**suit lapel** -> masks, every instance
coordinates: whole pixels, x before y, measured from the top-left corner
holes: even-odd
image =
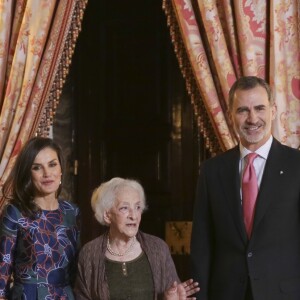
[[[243,220],[241,201],[240,188],[239,162],[240,158],[240,153],[238,145],[230,151],[227,156],[224,156],[219,172],[221,185],[224,192],[225,199],[227,199],[229,208],[238,230],[241,236],[245,243],[247,243],[247,236]]]
[[[228,202],[228,206],[232,214],[232,216],[240,233],[241,237],[247,244],[248,240],[243,219],[240,190],[240,183],[239,166],[240,152],[238,146],[229,151],[222,161],[219,171],[219,178],[221,183],[222,191],[224,191],[224,195]],[[283,146],[276,140],[274,138],[265,167],[256,205],[253,229],[253,233],[258,226],[272,201],[272,195],[276,194],[276,188],[281,186],[280,183],[281,179],[280,171],[283,170],[281,161],[282,157],[282,150]]]
[[[276,195],[276,188],[281,186],[280,183],[281,178],[280,172],[282,169],[282,145],[278,141],[274,139],[267,159],[257,200],[256,205],[254,221],[253,232],[255,231],[261,221],[273,199],[272,195]]]

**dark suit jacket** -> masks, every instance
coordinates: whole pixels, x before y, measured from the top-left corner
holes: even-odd
[[[257,200],[252,237],[248,241],[243,221],[240,192],[239,160],[240,155],[238,146],[216,157],[203,162],[201,166],[195,205],[191,245],[191,260],[194,280],[199,281],[201,290],[197,299],[216,300],[240,300],[244,299],[248,277],[250,279],[254,300],[265,300],[300,299],[300,151],[284,146],[274,139],[267,160]]]

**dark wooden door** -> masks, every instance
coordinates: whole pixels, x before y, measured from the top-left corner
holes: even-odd
[[[71,71],[75,100],[75,156],[78,161],[77,190],[75,194],[82,212],[82,239],[84,243],[94,238],[102,232],[103,228],[94,220],[90,205],[90,198],[93,190],[102,182],[116,176],[134,178],[139,180],[145,189],[147,201],[149,208],[142,218],[141,230],[164,238],[166,221],[191,220],[194,194],[199,162],[199,140],[193,119],[192,107],[185,90],[185,84],[180,72],[171,42],[160,0],[89,0],[83,23],[83,28],[78,41]],[[188,256],[175,258],[180,276],[188,276]]]

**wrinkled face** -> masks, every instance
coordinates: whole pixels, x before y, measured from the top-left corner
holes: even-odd
[[[33,184],[35,188],[35,197],[45,197],[51,195],[56,196],[55,194],[59,187],[61,180],[61,168],[59,160],[56,151],[50,148],[44,148],[39,152],[34,161],[32,165],[31,172],[31,176]]]
[[[141,219],[142,211],[142,201],[139,196],[138,192],[131,188],[127,187],[118,192],[116,200],[114,205],[107,213],[106,211],[104,217],[106,222],[110,227],[110,234],[115,237],[124,238],[130,238],[136,235],[138,231]]]
[[[235,130],[238,135],[243,146],[252,151],[254,151],[260,147],[270,138],[272,122],[276,115],[276,106],[271,104],[270,104],[266,90],[260,86],[255,86],[257,87],[247,90],[237,90],[234,96],[232,109],[230,112],[230,117]]]

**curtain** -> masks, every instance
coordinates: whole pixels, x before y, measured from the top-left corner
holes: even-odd
[[[179,64],[186,81],[187,89],[191,97],[200,132],[204,134],[207,147],[213,155],[232,147],[237,144],[237,138],[231,126],[227,116],[228,100],[228,92],[234,81],[241,76],[255,75],[265,79],[271,86],[275,99],[278,112],[273,124],[273,135],[283,143],[295,148],[299,147],[300,141],[300,0],[273,0],[269,1],[251,0],[163,0],[163,4]]]
[[[47,136],[51,125],[71,60],[75,45],[80,29],[82,18],[88,0],[1,0],[0,5],[0,131],[0,187],[4,183],[20,149],[27,140],[34,135]],[[0,210],[3,205],[3,199],[0,199]]]

